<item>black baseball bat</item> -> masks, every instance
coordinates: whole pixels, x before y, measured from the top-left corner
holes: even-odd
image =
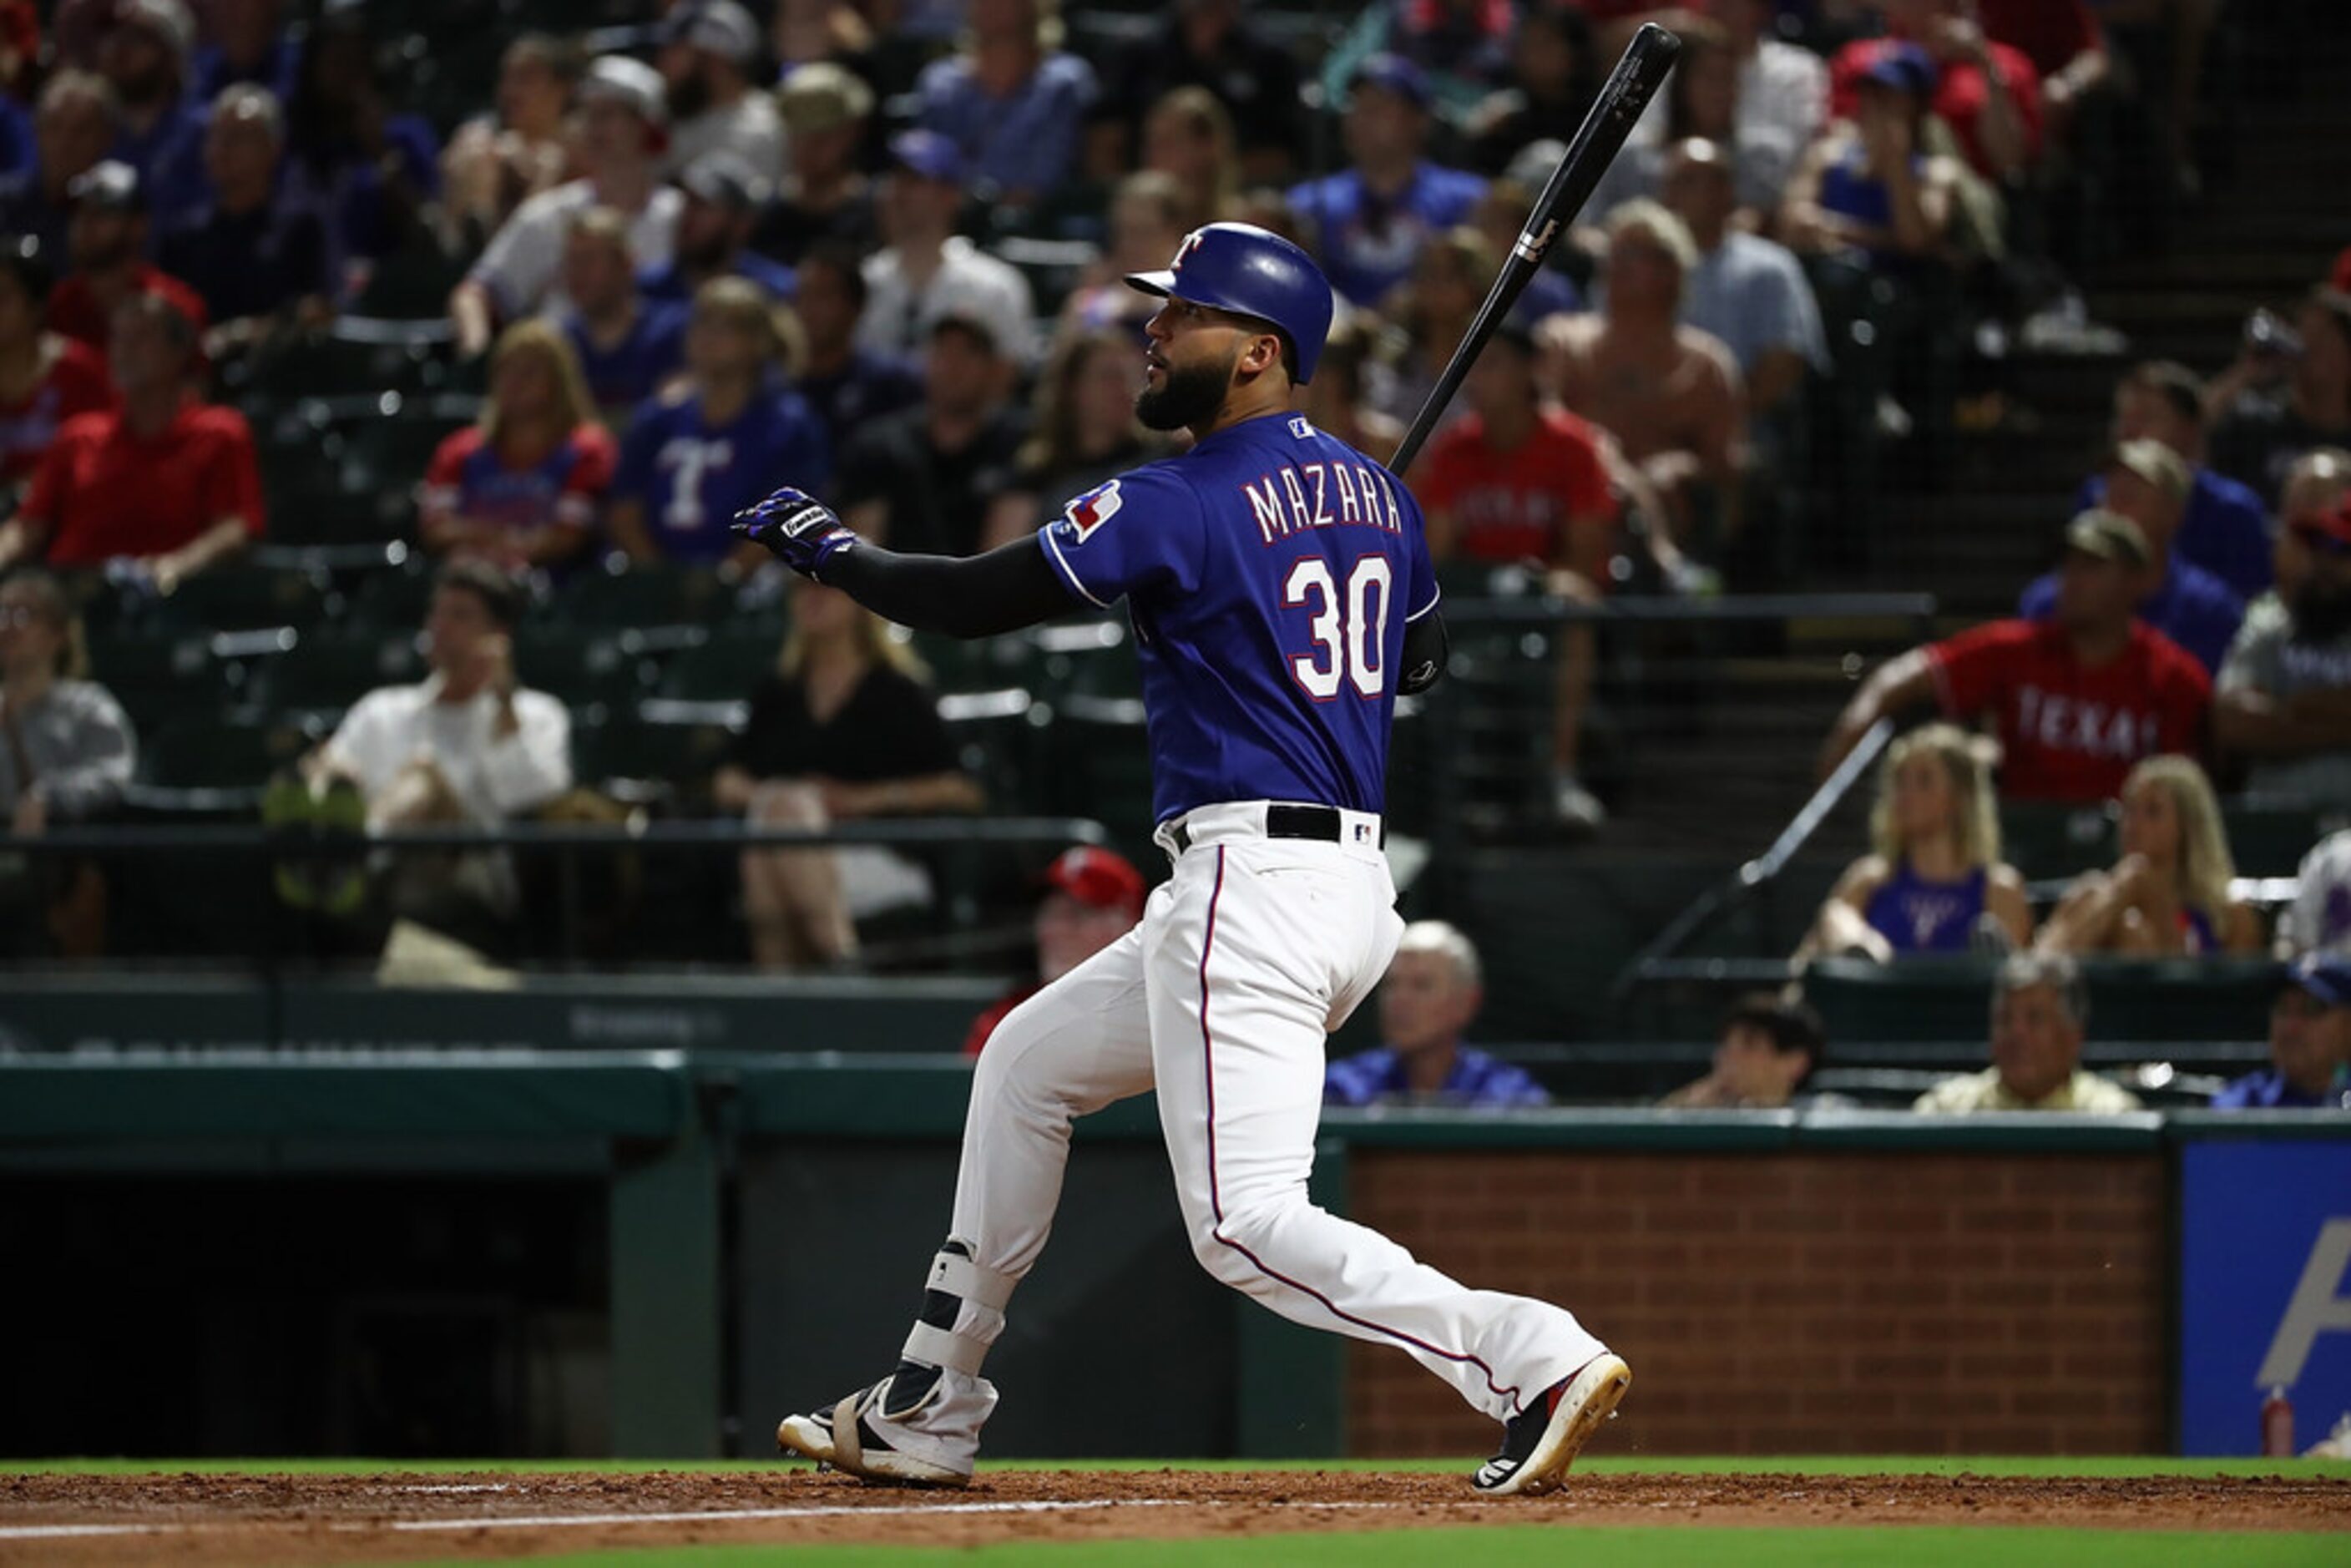
[[[1677,36],[1653,22],[1640,26],[1541,192],[1520,235],[1467,332],[1388,463],[1391,471],[1402,476],[1423,445],[1473,362],[1540,267],[1561,230],[1576,217],[1663,83],[1683,47]]]

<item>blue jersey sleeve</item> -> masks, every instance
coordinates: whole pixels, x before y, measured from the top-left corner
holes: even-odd
[[[1041,528],[1040,537],[1049,561],[1068,588],[1085,601],[1106,609],[1122,597],[1193,591],[1199,584],[1207,529],[1199,499],[1190,485],[1161,465],[1151,465],[1130,472],[1070,499],[1060,517]]]

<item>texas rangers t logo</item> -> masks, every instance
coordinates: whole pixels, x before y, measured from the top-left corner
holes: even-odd
[[[1201,231],[1196,229],[1187,235],[1180,245],[1177,252],[1170,265],[1170,271],[1180,273],[1187,257],[1201,246],[1203,237]]]
[[[1114,478],[1073,498],[1066,504],[1064,516],[1076,531],[1077,539],[1081,544],[1098,528],[1116,514],[1122,507],[1119,481]]]

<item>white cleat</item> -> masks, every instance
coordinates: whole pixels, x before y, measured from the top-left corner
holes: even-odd
[[[1478,1469],[1472,1480],[1476,1490],[1490,1496],[1537,1495],[1558,1490],[1583,1447],[1616,1409],[1629,1389],[1630,1371],[1621,1357],[1604,1352],[1571,1376],[1547,1389],[1542,1399],[1507,1423],[1502,1450]]]

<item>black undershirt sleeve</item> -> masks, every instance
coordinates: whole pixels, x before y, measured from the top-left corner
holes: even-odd
[[[1081,607],[1054,572],[1038,538],[1032,536],[971,558],[899,554],[861,542],[837,553],[825,566],[821,579],[888,620],[918,631],[973,639],[1012,632],[1065,615]]]
[[[1403,674],[1398,690],[1404,695],[1416,695],[1435,685],[1445,674],[1449,651],[1449,639],[1440,612],[1432,609],[1430,612],[1407,622],[1403,647]]]

